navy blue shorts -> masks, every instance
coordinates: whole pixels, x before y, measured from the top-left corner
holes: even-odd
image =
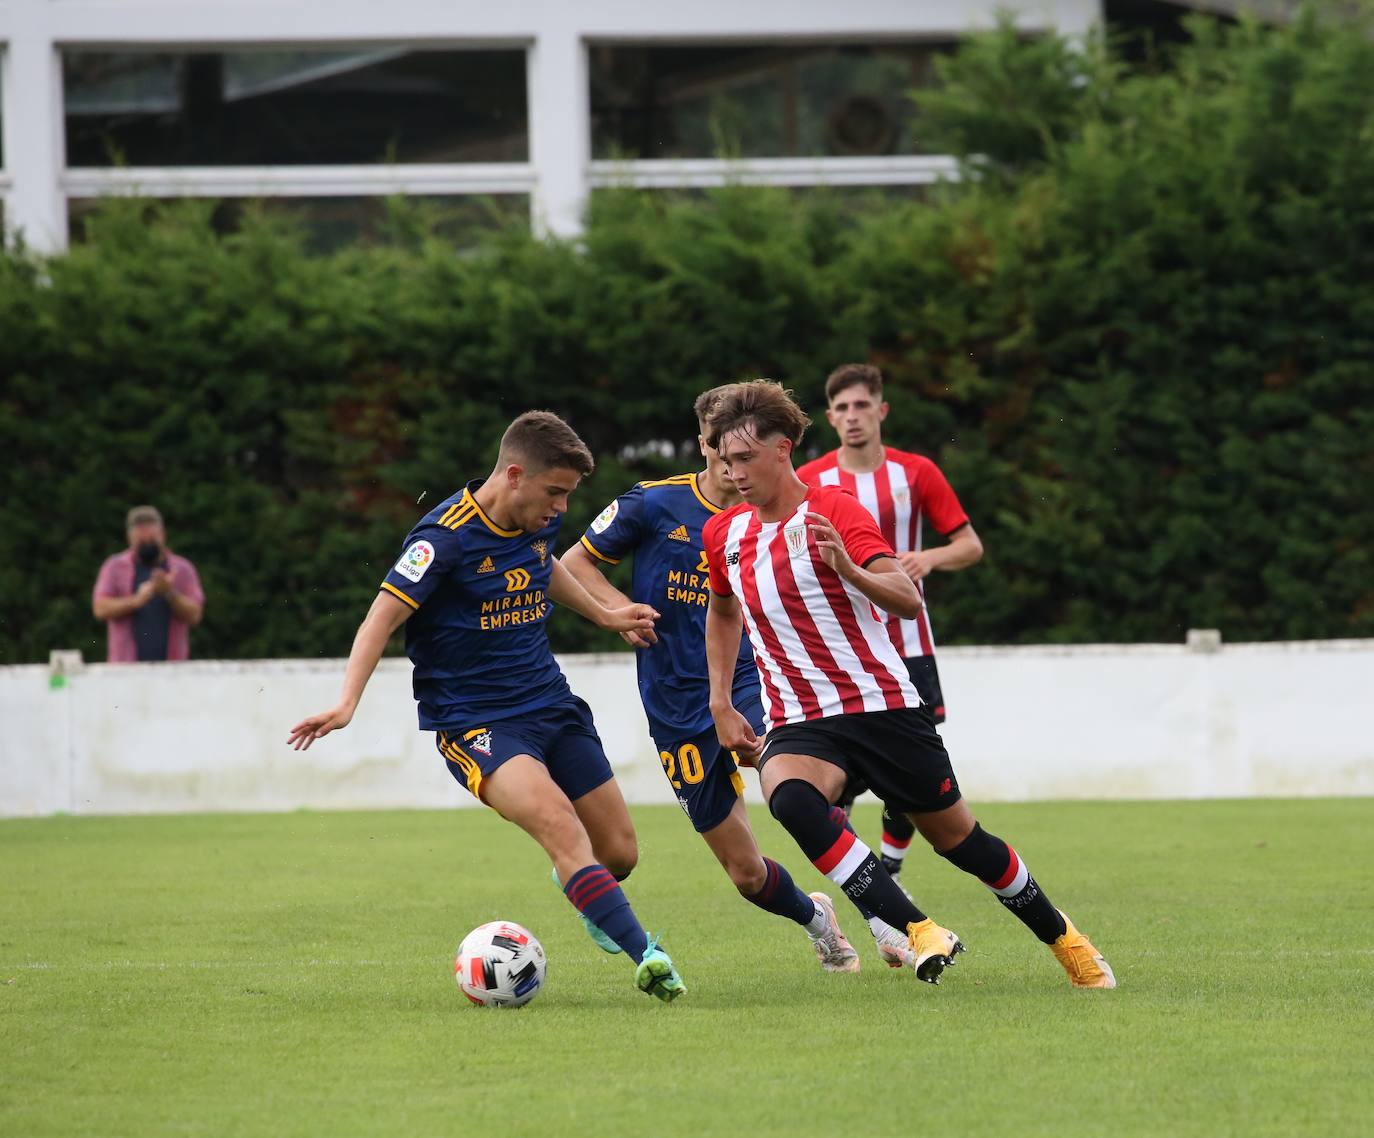
[[[510,719],[494,719],[470,725],[442,729],[436,733],[436,745],[446,761],[449,772],[482,802],[482,781],[515,755],[528,754],[545,765],[554,781],[572,801],[608,782],[614,776],[586,703],[575,695],[569,700]]]
[[[698,833],[713,829],[725,820],[744,791],[744,785],[734,753],[721,748],[713,726],[688,739],[671,741],[656,739],[661,764],[679,803]]]

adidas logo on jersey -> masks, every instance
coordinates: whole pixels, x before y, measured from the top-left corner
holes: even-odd
[[[478,564],[477,573],[491,573],[495,571],[494,563],[491,557],[487,556]]]
[[[685,524],[681,524],[668,533],[667,537],[672,540],[684,542],[690,542],[690,538]]]

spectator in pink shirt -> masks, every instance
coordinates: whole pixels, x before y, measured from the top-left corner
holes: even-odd
[[[96,618],[108,623],[108,662],[179,661],[189,659],[189,629],[201,622],[205,597],[194,564],[167,549],[163,519],[156,507],[144,505],[130,509],[126,521],[129,549],[105,559],[93,590],[93,611]]]

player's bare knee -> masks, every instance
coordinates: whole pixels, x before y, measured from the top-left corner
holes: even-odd
[[[751,861],[730,859],[723,864],[732,882],[740,893],[746,896],[754,896],[762,890],[767,880],[767,871],[762,858],[756,856]]]
[[[535,838],[556,861],[563,859],[577,859],[580,854],[590,853],[590,842],[580,820],[571,807],[561,808],[559,804],[549,803],[527,827]]]
[[[594,850],[598,860],[616,877],[625,877],[638,865],[638,849],[636,836],[632,830],[627,833],[616,834],[601,840]]]

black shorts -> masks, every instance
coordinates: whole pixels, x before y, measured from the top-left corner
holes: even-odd
[[[930,710],[934,723],[939,724],[946,720],[945,706],[935,657],[930,655],[915,657],[911,657],[904,660],[911,682],[915,686],[923,704]]]
[[[925,813],[946,809],[962,797],[949,758],[927,707],[841,715],[771,728],[767,736],[766,748],[757,765],[761,769],[777,754],[806,754],[829,762],[846,772],[851,781],[860,780],[890,808],[901,813]]]

